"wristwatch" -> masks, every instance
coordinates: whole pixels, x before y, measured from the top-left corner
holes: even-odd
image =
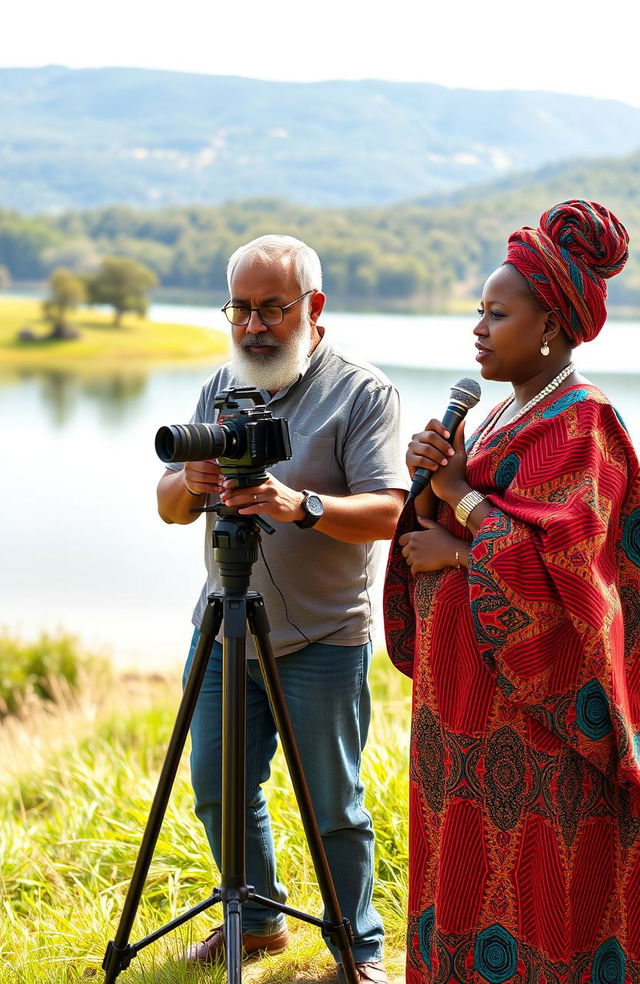
[[[302,490],[304,496],[301,505],[305,513],[304,519],[294,521],[297,526],[304,529],[313,527],[323,515],[324,511],[324,507],[321,498],[314,492],[307,490]]]

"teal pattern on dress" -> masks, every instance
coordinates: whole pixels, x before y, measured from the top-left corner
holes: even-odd
[[[507,489],[514,479],[520,466],[520,460],[516,454],[510,454],[501,462],[496,471],[495,476],[495,481],[498,488],[503,491]]]
[[[578,692],[576,706],[576,723],[580,731],[587,737],[594,741],[598,741],[611,732],[613,727],[610,715],[609,706],[604,689],[598,680],[594,679],[585,684]]]
[[[433,935],[435,923],[435,907],[431,906],[421,914],[418,923],[418,932],[420,951],[425,964],[431,971],[432,965],[432,953]]]
[[[500,924],[494,924],[477,935],[474,952],[475,970],[491,984],[503,984],[515,974],[517,966],[517,943],[513,936]]]
[[[543,412],[541,416],[546,419],[554,417],[563,412],[570,407],[585,400],[589,397],[589,392],[585,389],[573,389],[563,394],[556,400]]]
[[[640,507],[631,512],[624,522],[621,538],[621,547],[627,557],[635,566],[640,567]]]
[[[593,959],[591,980],[592,984],[624,984],[625,980],[626,962],[625,954],[616,938],[612,937],[601,945],[596,952]]]

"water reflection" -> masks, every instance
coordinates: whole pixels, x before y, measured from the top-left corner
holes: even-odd
[[[98,420],[107,427],[121,427],[130,418],[132,410],[141,400],[147,390],[149,374],[142,372],[113,372],[102,375],[93,373],[89,375],[70,370],[30,370],[16,374],[21,383],[32,383],[36,385],[41,405],[46,412],[48,420],[55,428],[63,428],[71,422],[75,414],[80,411],[84,401],[90,401],[98,408]]]
[[[201,520],[187,527],[163,524],[157,515],[155,489],[164,467],[155,454],[154,437],[159,426],[189,420],[203,383],[216,366],[214,360],[177,366],[83,373],[74,369],[19,372],[0,366],[0,415],[5,460],[19,467],[8,467],[0,488],[0,514],[12,519],[3,525],[0,547],[12,563],[0,565],[0,624],[27,638],[40,630],[73,632],[92,648],[105,648],[119,664],[152,667],[180,664],[190,642],[190,613],[204,578]],[[401,393],[403,442],[447,405],[451,386],[460,376],[479,376],[478,367],[468,360],[468,326],[449,321],[436,331],[405,318],[392,326],[388,319],[338,315],[331,318],[332,335],[339,345],[386,368]],[[579,349],[579,365],[585,374],[604,389],[628,425],[636,446],[640,448],[640,323],[611,325],[609,348],[600,353]],[[469,413],[468,434],[490,408],[506,395],[507,385],[483,380],[481,403]],[[25,448],[37,468],[39,482],[25,481]]]
[[[146,392],[148,380],[148,375],[140,373],[134,374],[116,374],[109,377],[92,379],[85,382],[83,386],[83,391],[89,398],[97,400],[102,410],[102,417],[104,424],[119,425],[128,418],[131,408],[137,404]]]

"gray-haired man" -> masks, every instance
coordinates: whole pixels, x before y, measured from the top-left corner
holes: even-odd
[[[214,397],[228,387],[252,385],[270,392],[270,410],[289,421],[293,458],[275,464],[263,484],[242,490],[223,478],[215,460],[169,466],[158,486],[159,513],[166,522],[191,523],[195,515],[189,509],[213,495],[243,515],[259,514],[277,522],[276,533],[263,542],[263,556],[253,569],[252,587],[262,593],[271,628],[270,637],[341,909],[354,931],[353,950],[361,981],[386,982],[382,962],[383,926],[372,902],[374,837],[370,817],[363,804],[360,761],[371,717],[367,675],[371,654],[371,590],[380,556],[377,541],[391,538],[404,501],[407,476],[399,441],[398,394],[385,375],[334,350],[318,321],[325,304],[318,255],[303,242],[286,236],[264,236],[241,247],[230,258],[227,272],[231,298],[224,310],[232,326],[233,358],[205,383],[192,421],[214,422]],[[269,816],[261,785],[268,777],[277,738],[253,644],[248,639],[246,871],[258,894],[284,902],[286,890],[278,880]],[[196,805],[218,865],[221,851],[221,644],[216,641],[193,720],[191,766]],[[282,915],[250,902],[243,907],[244,952],[278,952],[289,940]],[[207,513],[206,558],[208,577],[194,613],[195,634],[185,670],[190,667],[208,594],[220,589],[211,543],[212,517]],[[218,926],[206,940],[192,947],[188,958],[206,963],[220,956],[225,941]]]

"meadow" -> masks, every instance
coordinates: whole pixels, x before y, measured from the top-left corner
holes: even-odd
[[[120,326],[114,326],[111,314],[82,306],[69,314],[68,324],[79,333],[79,337],[62,340],[46,338],[51,326],[43,319],[40,301],[33,299],[5,297],[0,299],[0,367],[4,372],[43,369],[80,369],[84,372],[102,373],[109,368],[137,367],[142,364],[173,365],[177,362],[208,360],[221,357],[227,350],[227,338],[208,330],[184,324],[162,324],[131,314],[125,316]],[[26,328],[36,337],[33,341],[21,341],[18,334]]]
[[[0,951],[3,984],[55,984],[103,978],[101,966],[106,944],[114,936],[179,701],[179,675],[116,676],[103,666],[88,665],[72,687],[63,676],[49,678],[48,699],[26,694],[20,714],[6,714],[0,725],[0,854],[2,858]],[[374,722],[363,761],[368,805],[374,816],[377,838],[377,872],[375,901],[384,918],[387,934],[386,961],[391,980],[403,980],[407,818],[407,755],[410,702],[408,682],[394,669],[381,651],[373,661]],[[218,881],[202,828],[193,815],[186,749],[131,934],[132,944],[211,893]],[[289,904],[318,915],[322,907],[284,760],[279,751],[267,789],[282,878],[290,888]],[[117,978],[125,984],[195,984],[199,981],[223,982],[224,969],[187,969],[179,958],[183,947],[221,920],[218,905],[144,949]],[[290,919],[293,941],[285,953],[246,965],[245,979],[266,984],[335,980],[333,964],[315,927]]]

